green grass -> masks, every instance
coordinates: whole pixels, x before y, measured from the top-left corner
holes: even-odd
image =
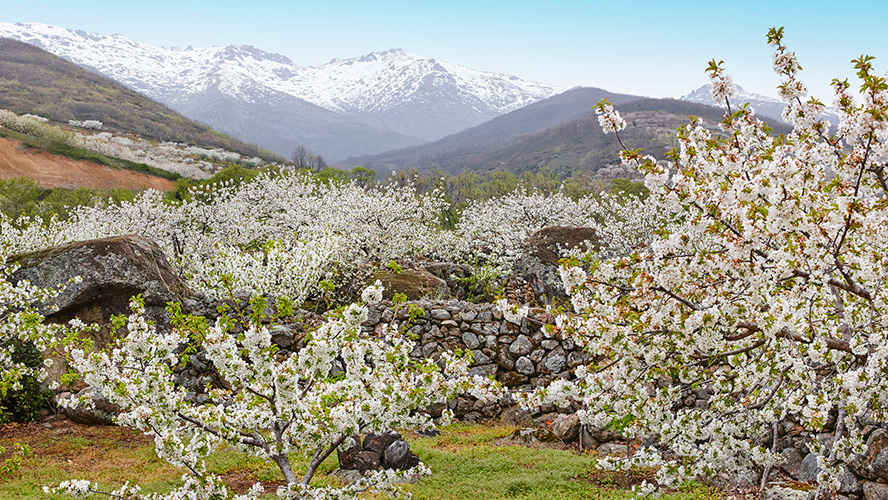
[[[404,489],[413,493],[414,498],[434,500],[481,499],[489,500],[536,499],[556,500],[581,499],[612,499],[631,498],[632,494],[611,478],[612,474],[602,473],[594,468],[595,457],[587,453],[582,454],[571,450],[529,447],[503,443],[502,439],[514,431],[514,427],[457,424],[444,429],[443,435],[433,438],[415,438],[410,440],[411,447],[433,471],[432,475]],[[699,500],[717,498],[718,492],[699,486],[691,486],[683,491],[666,494],[662,498],[676,500]]]
[[[433,470],[432,475],[403,488],[417,499],[453,500],[542,499],[550,500],[585,499],[612,500],[631,498],[631,493],[622,486],[622,474],[598,472],[594,468],[594,456],[561,449],[527,447],[508,444],[502,440],[516,428],[507,426],[456,424],[443,428],[440,436],[425,439],[405,432],[412,450]],[[32,455],[25,459],[20,470],[0,479],[0,500],[15,499],[30,500],[67,497],[46,497],[40,487],[67,479],[81,478],[96,481],[108,491],[128,481],[141,484],[143,493],[168,491],[180,483],[182,472],[156,457],[151,441],[131,430],[118,428],[86,427],[70,425],[60,427],[70,431],[42,430],[20,440],[31,440]],[[239,493],[257,481],[264,482],[270,499],[277,485],[283,483],[280,471],[271,463],[228,449],[214,454],[208,464],[209,471],[224,476]],[[700,500],[724,497],[721,493],[699,486],[691,486],[684,490],[663,495],[668,500]],[[338,485],[340,480],[331,474],[338,465],[334,455],[322,465],[312,485]],[[304,470],[307,461],[301,457],[294,457],[294,469]],[[8,445],[12,442],[0,435],[0,444]],[[386,498],[367,494],[368,500]]]

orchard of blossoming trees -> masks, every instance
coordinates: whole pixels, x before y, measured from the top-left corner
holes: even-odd
[[[391,474],[378,474],[342,490],[309,485],[317,464],[360,432],[431,424],[418,409],[464,390],[485,398],[496,394],[496,386],[467,375],[468,360],[455,355],[417,364],[408,360],[413,342],[395,328],[373,339],[359,335],[367,304],[379,301],[381,290],[375,284],[313,332],[298,353],[282,357],[270,339],[269,325],[318,291],[319,280],[334,280],[363,262],[424,257],[469,264],[482,276],[505,276],[520,254],[521,243],[538,228],[553,225],[593,227],[604,241],[603,251],[585,254],[575,251],[564,262],[563,277],[574,311],[558,315],[550,334],[568,337],[588,351],[592,364],[576,367],[575,377],[517,397],[528,406],[579,401],[581,422],[643,440],[643,446],[629,458],[600,460],[599,466],[653,466],[660,488],[715,473],[767,475],[782,459],[776,449],[778,425],[789,420],[813,431],[832,424],[836,438],[826,446],[814,439],[822,490],[836,490],[843,466],[858,460],[865,447],[863,425],[886,421],[888,358],[885,339],[888,235],[888,86],[864,56],[854,62],[860,79],[859,97],[853,96],[849,82],[834,82],[841,121],[835,129],[817,119],[825,104],[806,97],[795,56],[782,45],[782,29],[769,32],[792,134],[774,138],[750,108],[732,106],[733,85],[719,62],[709,65],[714,100],[728,108],[717,134],[694,121],[680,130],[672,162],[661,162],[627,149],[622,154],[623,164],[641,170],[651,194],[646,200],[597,195],[578,199],[521,192],[468,206],[454,230],[444,232],[436,222],[444,202],[440,193],[419,194],[410,186],[325,185],[298,174],[265,174],[244,185],[225,184],[192,193],[190,200],[171,205],[150,191],[124,204],[76,209],[68,221],[0,220],[0,237],[8,254],[75,240],[136,232],[158,242],[191,288],[210,297],[252,295],[256,313],[233,310],[216,322],[174,313],[174,329],[160,332],[144,318],[138,302],[118,326],[127,330],[111,351],[94,353],[71,347],[72,362],[88,383],[103,388],[123,410],[118,421],[153,433],[159,456],[187,470],[181,488],[156,498],[227,498],[228,489],[203,466],[208,453],[224,443],[275,462],[289,485],[277,491],[282,498],[348,498],[367,488],[393,491]],[[42,292],[7,286],[1,290],[15,315],[0,334],[2,388],[14,383],[19,370],[9,356],[14,341],[48,339],[31,304]],[[226,382],[201,405],[190,404],[171,376],[186,340],[199,342]],[[605,101],[597,108],[603,129],[618,135],[627,124]],[[312,464],[300,479],[290,467],[290,451],[308,452]],[[54,490],[84,496],[96,488],[86,481],[66,481]],[[518,322],[529,309],[502,304],[508,320]],[[126,486],[113,494],[121,498],[141,498],[137,487]],[[235,498],[257,498],[257,488]],[[657,490],[654,484],[644,484],[641,493]],[[683,403],[692,392],[697,403]]]
[[[580,199],[516,192],[495,202],[467,208],[456,231],[443,231],[436,225],[443,201],[439,193],[419,194],[411,187],[386,186],[369,190],[350,184],[319,184],[307,175],[269,172],[244,185],[228,183],[192,192],[189,201],[169,205],[158,192],[146,192],[131,202],[75,209],[67,220],[0,219],[0,228],[7,255],[78,240],[137,232],[158,242],[191,289],[211,299],[251,296],[275,306],[273,318],[260,318],[235,312],[214,325],[201,318],[180,318],[174,331],[157,331],[137,309],[125,322],[125,332],[110,353],[93,354],[73,348],[70,362],[90,385],[104,388],[110,400],[125,409],[117,421],[154,433],[159,455],[188,471],[181,487],[166,498],[209,498],[226,491],[224,485],[204,471],[204,457],[222,444],[234,445],[275,462],[291,485],[278,493],[284,497],[340,498],[368,489],[391,489],[396,476],[384,473],[343,489],[310,488],[311,470],[298,479],[287,461],[290,451],[308,451],[318,463],[357,433],[430,424],[428,417],[414,411],[466,391],[486,399],[497,392],[487,381],[466,375],[468,360],[457,356],[419,363],[408,359],[414,342],[394,328],[373,339],[361,338],[358,326],[367,318],[363,304],[353,304],[316,331],[295,356],[280,357],[270,339],[275,320],[319,291],[319,280],[336,280],[364,261],[380,262],[422,256],[471,264],[491,276],[502,275],[519,255],[519,246],[532,232],[551,224],[594,226],[612,237],[615,252],[623,245],[636,246],[650,234],[654,214],[618,225],[613,222],[646,211],[640,200],[607,195]],[[175,348],[195,338],[228,385],[209,396],[212,403],[193,407],[182,388],[174,384],[173,370],[189,354]],[[81,480],[59,484],[59,490],[82,495],[97,488]],[[378,301],[381,290],[371,286],[360,298],[364,304]],[[124,497],[138,496],[134,487],[127,486],[114,494]]]

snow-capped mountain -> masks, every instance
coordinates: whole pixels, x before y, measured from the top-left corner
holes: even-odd
[[[759,115],[776,120],[783,121],[782,116],[783,111],[786,105],[782,100],[764,95],[746,91],[740,85],[735,85],[736,93],[731,99],[731,103],[740,104],[749,103],[751,107],[755,110],[757,115]],[[713,103],[711,96],[710,85],[705,85],[687,94],[682,96],[678,99],[702,104],[718,106],[720,104]],[[824,118],[833,125],[837,124],[839,119],[837,112],[834,108],[827,107],[824,113]]]
[[[410,145],[442,137],[561,92],[559,88],[510,76],[478,71],[454,64],[419,57],[397,49],[329,63],[318,67],[300,67],[283,55],[268,53],[250,46],[198,48],[162,48],[139,43],[119,34],[106,36],[41,24],[0,23],[0,35],[26,42],[113,79],[202,122],[286,154],[299,142],[333,159]],[[262,125],[265,120],[285,116],[299,130],[287,132],[281,123]],[[360,135],[359,144],[351,145],[348,133]],[[312,119],[311,123],[300,121],[293,113]],[[239,115],[231,117],[230,108],[237,107]],[[239,125],[219,120],[235,118]]]
[[[731,98],[731,103],[741,105],[747,103],[755,110],[757,115],[761,115],[773,119],[782,121],[782,114],[785,104],[782,100],[764,95],[746,91],[740,85],[735,85],[736,94]],[[681,97],[678,99],[707,105],[724,107],[724,103],[714,103],[711,96],[711,87],[707,84]]]

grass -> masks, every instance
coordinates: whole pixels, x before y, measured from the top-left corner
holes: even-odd
[[[505,439],[516,428],[497,425],[455,424],[444,428],[439,436],[426,438],[405,434],[413,451],[434,471],[432,475],[403,488],[417,499],[439,500],[482,499],[539,499],[554,500],[581,499],[614,500],[631,497],[631,493],[622,486],[620,474],[600,472],[594,469],[594,456],[565,449],[513,445]],[[109,490],[127,481],[141,484],[144,493],[169,491],[179,483],[182,472],[156,457],[151,440],[134,430],[114,427],[87,427],[63,421],[54,423],[48,429],[43,423],[0,428],[0,446],[20,442],[31,445],[32,454],[24,459],[20,470],[0,479],[0,500],[14,499],[29,500],[52,498],[43,494],[41,486],[75,478],[88,479]],[[230,450],[223,450],[212,457],[207,466],[212,472],[222,475],[236,492],[243,492],[258,480],[264,483],[267,492],[273,493],[277,485],[283,484],[281,474],[273,464]],[[686,489],[664,495],[668,500],[702,500],[722,497],[720,493],[701,486],[691,486]],[[338,465],[335,456],[326,461],[313,481],[313,485],[338,485],[340,480],[331,474]],[[295,468],[304,470],[306,461],[296,458]],[[368,499],[386,498],[367,494]]]
[[[487,500],[542,499],[550,500],[589,499],[609,500],[633,497],[631,493],[609,477],[611,473],[603,473],[594,468],[595,457],[587,453],[581,454],[569,449],[521,446],[509,443],[505,439],[516,427],[456,424],[443,429],[442,435],[432,438],[417,438],[410,440],[411,447],[433,471],[432,475],[403,489],[412,493],[414,498],[434,500],[483,499]],[[663,495],[662,498],[676,500],[698,500],[718,498],[719,492],[699,486],[690,486],[688,489]]]

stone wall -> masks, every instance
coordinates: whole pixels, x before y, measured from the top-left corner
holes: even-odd
[[[587,361],[588,356],[571,341],[547,335],[543,327],[551,317],[542,309],[536,309],[519,325],[508,322],[493,304],[479,304],[456,300],[432,300],[424,299],[395,305],[389,300],[370,306],[367,321],[361,325],[367,335],[379,335],[386,325],[403,328],[416,340],[416,346],[411,355],[416,358],[435,358],[445,351],[470,350],[474,360],[469,370],[472,375],[492,376],[506,387],[528,389],[545,386],[556,378],[570,378],[575,367]],[[272,339],[285,355],[301,348],[303,335],[325,320],[319,315],[300,309],[289,322],[272,325]],[[179,384],[195,391],[193,397],[198,401],[202,400],[201,388],[214,381],[214,373],[206,360],[199,351],[191,359],[189,365],[180,369],[176,379]],[[503,409],[512,406],[510,399],[494,404],[484,405],[468,396],[462,396],[450,405],[457,418],[474,421],[500,417]],[[195,304],[190,308],[192,313],[216,319],[216,304]],[[548,414],[560,410],[551,406],[540,409],[535,415]],[[577,408],[562,408],[563,412],[571,412]]]
[[[519,325],[508,322],[493,304],[478,304],[456,300],[442,301],[420,300],[394,305],[390,302],[382,302],[371,307],[368,320],[361,326],[367,334],[375,334],[386,324],[405,329],[418,341],[411,355],[417,358],[434,358],[446,351],[467,350],[472,353],[474,361],[469,370],[472,375],[492,376],[506,387],[527,389],[547,386],[554,378],[572,378],[573,369],[587,360],[588,355],[572,342],[546,333],[544,326],[551,318],[543,309],[536,309]],[[482,406],[468,397],[460,397],[452,406],[456,416],[468,420],[477,420],[499,416],[504,406],[509,406],[508,400],[495,405]]]
[[[372,335],[384,324],[393,323],[399,326],[408,321],[407,330],[418,339],[413,356],[434,357],[445,350],[468,349],[474,354],[473,374],[491,375],[507,387],[527,389],[544,386],[556,378],[571,378],[575,367],[587,361],[589,357],[570,340],[546,333],[544,326],[553,319],[541,309],[536,309],[519,325],[507,322],[493,304],[477,304],[455,300],[447,301],[420,300],[403,304],[396,308],[389,302],[377,304],[372,308],[367,322],[363,324],[364,331]],[[883,424],[865,417],[861,428],[868,443],[868,452],[856,458],[849,467],[845,467],[838,498],[852,500],[865,498],[888,500],[888,431]],[[807,431],[796,422],[786,421],[778,428],[777,448],[785,460],[781,467],[772,471],[773,480],[779,479],[778,473],[801,483],[811,484],[816,481],[819,469],[815,455],[808,450],[808,443],[815,437],[829,446],[835,433],[835,417],[818,433]],[[579,408],[576,404],[573,408],[540,408],[534,413],[521,415],[518,420],[548,427],[558,439],[565,441],[581,441],[584,448],[596,448],[600,454],[624,453],[626,448],[618,434],[602,429],[591,429],[579,425],[579,419],[572,413]],[[498,417],[514,420],[519,413],[508,399],[495,405],[484,406],[467,396],[461,396],[450,405],[457,417],[467,420],[480,420]],[[688,394],[684,404],[689,407],[705,404],[710,395],[704,387]],[[757,486],[759,478],[733,478],[724,478],[729,485]],[[423,313],[408,320],[410,307],[422,309]]]

